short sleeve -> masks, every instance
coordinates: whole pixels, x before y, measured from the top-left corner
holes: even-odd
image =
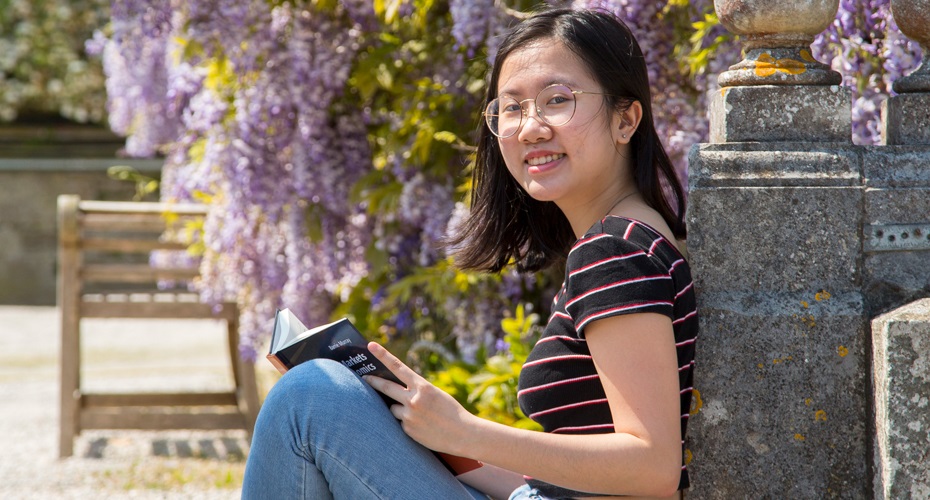
[[[674,284],[668,268],[651,250],[654,246],[654,236],[641,229],[625,231],[617,235],[606,232],[592,232],[576,242],[569,254],[566,265],[566,312],[571,316],[579,336],[583,339],[585,326],[596,320],[623,314],[652,312],[662,314],[674,319]]]

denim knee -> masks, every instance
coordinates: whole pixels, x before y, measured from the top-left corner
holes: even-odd
[[[321,407],[321,409],[331,409],[334,405],[344,408],[349,408],[358,404],[367,404],[373,390],[353,372],[339,362],[327,359],[315,359],[303,363],[291,369],[272,387],[263,406],[268,406],[280,410],[311,407]]]

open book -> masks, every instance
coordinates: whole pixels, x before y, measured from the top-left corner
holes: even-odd
[[[319,358],[331,359],[339,362],[359,375],[372,375],[381,377],[403,385],[367,348],[368,342],[347,318],[308,330],[297,317],[287,308],[276,313],[270,349],[267,359],[283,374],[291,368],[303,362]],[[434,452],[443,464],[455,475],[459,475],[482,466],[481,462],[472,459]],[[397,402],[381,394],[382,398],[388,406]]]

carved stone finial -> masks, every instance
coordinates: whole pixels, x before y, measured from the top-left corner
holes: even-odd
[[[744,59],[719,76],[718,81],[721,87],[761,85],[839,85],[843,77],[828,66],[815,60],[810,51],[810,46],[815,36],[824,30],[834,20],[840,0],[714,0],[715,9],[722,24],[731,32],[740,36],[743,45]]]
[[[923,52],[922,64],[912,73],[893,82],[892,89],[898,93],[930,92],[930,0],[891,0],[892,13],[899,28],[905,35],[919,43]]]

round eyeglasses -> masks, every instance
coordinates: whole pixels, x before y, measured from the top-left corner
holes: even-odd
[[[509,138],[518,132],[522,126],[525,117],[529,116],[528,109],[523,106],[524,102],[532,101],[535,105],[538,119],[550,126],[555,127],[564,125],[570,121],[576,109],[576,95],[582,94],[609,95],[604,93],[573,90],[568,86],[561,84],[553,84],[542,89],[534,99],[527,99],[519,101],[510,96],[502,95],[489,102],[483,114],[492,134],[500,138]]]

